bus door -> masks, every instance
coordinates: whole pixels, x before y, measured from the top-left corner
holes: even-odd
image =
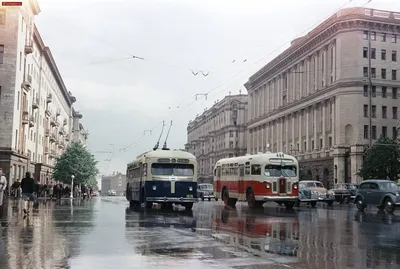
[[[243,164],[239,164],[239,188],[238,192],[240,194],[238,195],[245,194],[244,185],[244,177],[245,171],[244,166]]]
[[[217,167],[214,172],[215,176],[214,185],[214,192],[218,192],[222,191],[220,190],[221,182],[220,184],[221,176],[221,166],[217,166]]]

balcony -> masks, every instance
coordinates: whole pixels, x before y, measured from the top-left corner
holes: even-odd
[[[50,137],[50,142],[54,143],[56,140],[56,135],[55,134],[51,134]]]
[[[52,101],[52,94],[48,94],[46,98],[46,102],[49,103],[53,102]]]
[[[50,110],[50,109],[47,108],[45,111],[45,114],[50,117],[52,114]]]
[[[29,124],[29,112],[25,110],[24,112],[23,110],[22,119],[22,124],[24,125]]]
[[[56,117],[60,116],[61,114],[61,110],[59,109],[57,109],[56,113]]]
[[[67,133],[65,136],[65,140],[68,141],[70,141],[70,137]]]
[[[66,126],[67,124],[67,119],[64,119],[63,122],[63,126]]]
[[[32,86],[31,83],[32,85],[32,76],[30,75],[28,75],[24,77],[24,80],[21,86],[23,86],[21,87],[27,91],[30,91]]]
[[[35,119],[33,115],[29,117],[29,127],[34,127],[35,123]]]
[[[56,158],[57,157],[56,152],[55,150],[51,150],[49,156],[51,158]]]
[[[69,92],[69,96],[72,103],[76,102],[76,97],[74,96],[73,95],[71,92]]]
[[[50,136],[50,131],[48,128],[45,132],[45,136],[48,137]]]
[[[50,125],[53,127],[57,126],[56,125],[57,120],[55,119],[57,118],[53,117],[50,119]]]
[[[25,47],[25,54],[31,54],[33,51],[33,44],[26,44]]]
[[[63,135],[64,133],[64,129],[62,126],[61,129],[60,127],[58,131],[60,135]]]
[[[59,127],[60,125],[59,121],[56,119],[55,120],[56,127]]]
[[[66,147],[65,142],[61,141],[60,141],[59,145],[57,146],[61,149],[65,149],[65,145]]]
[[[50,153],[49,147],[45,147],[44,154],[47,155]]]
[[[32,104],[32,108],[34,109],[38,109],[39,107],[39,98],[34,98]]]

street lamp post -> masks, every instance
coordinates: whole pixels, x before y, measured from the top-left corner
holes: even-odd
[[[73,175],[71,175],[71,187],[70,198],[73,199],[73,190],[74,180],[75,176]]]

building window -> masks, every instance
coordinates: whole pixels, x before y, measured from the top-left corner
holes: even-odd
[[[332,137],[330,137],[328,138],[329,142],[329,148],[332,148]]]
[[[4,45],[0,45],[0,64],[3,64],[4,60]]]
[[[376,49],[375,48],[371,48],[371,59],[376,59]]]
[[[365,84],[363,89],[364,93],[364,97],[368,97],[369,96],[368,91],[368,86],[366,85]]]
[[[376,32],[371,32],[371,40],[376,40]]]
[[[368,77],[368,67],[364,67],[363,70],[363,75],[364,77]]]
[[[382,106],[382,118],[386,119],[387,117],[387,106]]]
[[[368,125],[364,125],[364,139],[368,139],[369,127]]]
[[[367,47],[363,47],[363,56],[364,58],[368,58],[368,48]]]
[[[396,51],[392,51],[392,61],[396,62],[397,60],[397,52]]]
[[[386,69],[381,69],[381,77],[382,79],[386,79]]]
[[[396,35],[394,35],[396,34],[392,35],[392,43],[396,43]]]
[[[384,49],[382,49],[381,54],[381,60],[386,60],[386,50]]]
[[[382,42],[386,42],[386,34],[385,33],[381,33],[381,40]]]
[[[363,39],[366,40],[368,40],[369,32],[368,31],[364,31],[363,35]]]
[[[233,137],[233,131],[231,129],[229,132],[229,137]]]
[[[376,105],[372,105],[372,118],[376,118]]]
[[[383,86],[382,89],[382,98],[386,98],[387,96],[387,87]]]
[[[393,86],[392,91],[392,97],[393,99],[397,99],[397,88],[394,88]]]
[[[392,107],[392,118],[394,119],[398,119],[398,112],[397,107]]]
[[[387,136],[387,127],[386,126],[382,126],[382,135],[385,139]]]
[[[373,125],[372,128],[372,139],[377,139],[377,130],[376,126]]]
[[[393,137],[391,138],[396,139],[397,137],[397,127],[393,127],[392,129],[392,133]]]
[[[364,105],[363,113],[364,111],[363,115],[364,113],[364,117],[368,117],[368,105]]]
[[[392,80],[397,80],[397,70],[392,70]]]
[[[371,68],[371,76],[372,78],[376,78],[376,68]]]
[[[376,86],[372,86],[372,97],[376,97]]]
[[[20,59],[19,64],[19,69],[21,72],[22,66],[22,52],[20,52],[20,54],[19,61]]]
[[[233,148],[233,141],[230,141],[229,143],[229,147],[232,148]]]

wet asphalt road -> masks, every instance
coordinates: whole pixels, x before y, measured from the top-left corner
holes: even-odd
[[[148,211],[127,209],[127,202],[121,197],[103,197],[84,202],[64,200],[60,202],[41,203],[32,216],[24,219],[17,202],[9,201],[0,214],[0,269],[72,268],[70,269],[105,268],[265,268],[335,269],[358,268],[400,268],[400,217],[378,213],[375,209],[363,214],[358,213],[356,209],[347,205],[336,205],[332,208],[321,206],[315,210],[305,207],[291,211],[269,204],[264,210],[250,211],[245,204],[239,204],[235,210],[224,209],[220,202],[200,202],[195,205],[192,213],[174,211],[160,212],[155,209]]]

